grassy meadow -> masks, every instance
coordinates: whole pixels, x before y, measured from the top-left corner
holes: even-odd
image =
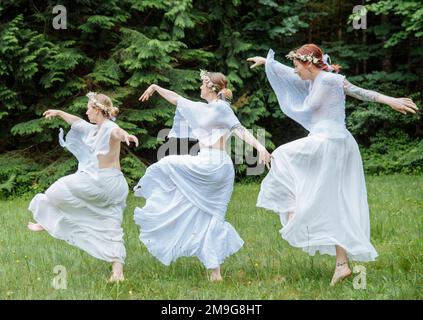
[[[368,196],[371,212],[371,234],[372,242],[379,254],[376,262],[366,263],[353,262],[350,266],[363,265],[366,269],[366,289],[354,289],[352,276],[332,289],[329,284],[334,269],[334,257],[318,255],[310,257],[300,249],[290,247],[286,241],[282,240],[278,230],[282,227],[276,214],[254,207],[260,184],[236,184],[227,214],[227,219],[237,230],[245,242],[244,247],[236,254],[228,258],[222,266],[223,283],[211,283],[207,281],[207,272],[197,258],[181,258],[169,267],[161,265],[138,240],[138,230],[133,221],[133,211],[136,206],[142,205],[144,201],[130,195],[125,213],[124,226],[127,255],[125,267],[125,282],[118,284],[108,284],[106,280],[110,273],[110,264],[93,258],[84,252],[50,236],[46,233],[31,233],[26,228],[27,221],[32,219],[27,207],[31,197],[0,201],[0,299],[423,299],[423,176],[392,175],[392,176],[367,176]],[[56,274],[52,271],[56,265],[65,266],[67,273],[67,289],[57,290],[53,288],[52,281]]]

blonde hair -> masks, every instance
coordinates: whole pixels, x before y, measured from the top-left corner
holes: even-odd
[[[117,116],[119,112],[118,108],[113,106],[113,103],[111,99],[106,95],[101,93],[90,92],[86,95],[93,104],[93,107],[101,111],[104,116],[109,119],[113,119]]]
[[[219,72],[206,72],[202,75],[205,76],[203,80],[209,81],[208,82],[208,87],[217,93],[218,98],[227,101],[225,100],[231,101],[233,96],[232,91],[228,88],[227,87],[227,81],[225,75]]]

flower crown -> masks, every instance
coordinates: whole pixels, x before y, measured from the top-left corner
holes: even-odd
[[[289,59],[292,60],[296,59],[300,60],[304,62],[310,62],[316,65],[319,64],[319,59],[313,56],[312,54],[310,55],[307,54],[305,55],[300,54],[293,51],[291,51],[285,56]],[[328,71],[330,72],[334,71],[334,69],[331,65],[331,60],[329,55],[328,54],[324,54],[322,58],[322,62],[328,67]]]
[[[89,101],[93,102],[95,106],[101,110],[106,113],[111,120],[115,121],[116,118],[115,117],[111,115],[111,109],[106,106],[98,101],[96,97],[97,93],[95,92],[89,92],[85,95],[88,97]]]
[[[210,78],[208,74],[209,74],[209,72],[205,70],[200,69],[200,76],[201,80],[205,82],[208,88],[209,88],[215,92],[218,93],[221,89],[219,85],[213,83]]]
[[[300,60],[304,62],[310,62],[314,64],[318,64],[319,63],[319,59],[313,56],[313,54],[307,54],[303,55],[295,52],[296,51],[290,51],[286,56],[289,60],[293,60],[295,59]]]

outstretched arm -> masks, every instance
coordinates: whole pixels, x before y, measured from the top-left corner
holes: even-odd
[[[364,101],[369,101],[376,102],[388,105],[395,110],[404,114],[411,113],[415,113],[418,109],[415,103],[411,99],[407,98],[396,98],[384,95],[375,91],[363,89],[350,83],[349,81],[345,80],[344,85],[344,90],[346,94],[357,99]]]
[[[47,119],[51,119],[51,118],[59,116],[60,117],[64,120],[70,125],[71,125],[75,122],[81,120],[81,118],[77,116],[73,115],[70,114],[60,110],[49,109],[43,113],[43,116]]]
[[[141,96],[139,99],[142,102],[149,100],[149,98],[155,93],[153,92],[158,92],[162,97],[172,104],[176,105],[177,101],[180,96],[176,93],[170,90],[165,89],[155,84],[151,84],[145,91]]]
[[[113,138],[118,140],[121,142],[126,142],[127,145],[130,146],[130,142],[134,142],[136,147],[137,146],[139,145],[138,140],[136,136],[128,134],[126,131],[120,128],[115,128],[114,130],[113,128],[112,134]]]
[[[241,124],[237,124],[232,130],[232,132],[244,141],[255,148],[258,152],[259,156],[259,164],[265,164],[269,170],[272,156],[260,142],[243,126]]]

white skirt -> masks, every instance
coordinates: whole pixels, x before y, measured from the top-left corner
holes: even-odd
[[[136,223],[140,228],[140,240],[144,243],[151,254],[164,264],[168,265],[179,257],[184,256],[196,256],[209,269],[218,267],[226,258],[239,250],[243,246],[243,241],[231,224],[225,221],[226,210],[232,194],[234,179],[234,170],[231,158],[223,151],[216,149],[201,149],[197,156],[185,155],[173,155],[165,157],[148,168],[145,174],[134,189],[136,196],[147,198],[144,208],[136,208],[134,218]]]
[[[288,241],[292,246],[301,248],[312,256],[317,252],[323,254],[336,255],[335,245],[339,245],[345,249],[352,260],[363,261],[373,261],[378,254],[370,242],[370,227],[366,188],[362,162],[357,143],[349,132],[345,130],[346,134],[339,137],[330,138],[323,134],[311,134],[304,138],[282,145],[273,152],[273,158],[269,172],[262,182],[256,206],[278,212],[283,227],[280,231],[282,238]],[[288,222],[288,212],[294,212],[293,219]]]
[[[119,262],[124,263],[126,253],[124,245],[122,224],[123,212],[126,205],[126,200],[128,193],[128,185],[120,170],[108,168],[98,170],[96,177],[81,171],[61,178],[49,187],[44,194],[37,194],[32,200],[28,209],[32,211],[34,219],[51,235],[56,238],[61,239],[85,251],[94,257],[109,262]]]

